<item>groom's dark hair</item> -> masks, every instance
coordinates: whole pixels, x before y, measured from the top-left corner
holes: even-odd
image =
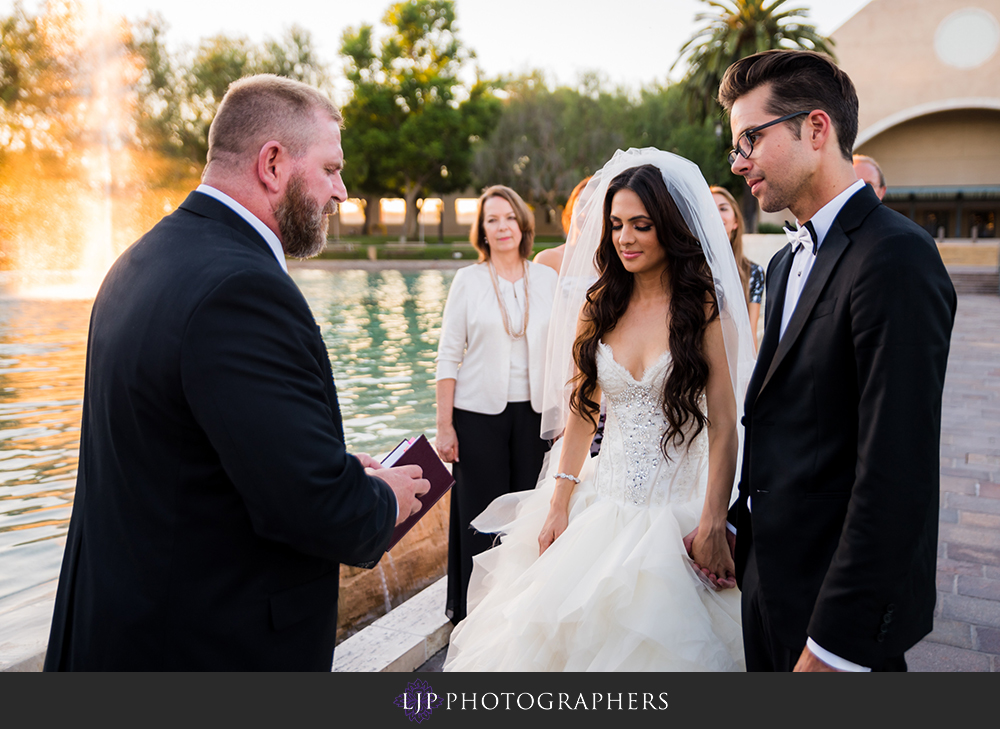
[[[766,85],[770,86],[770,97],[766,110],[778,117],[801,111],[823,110],[829,115],[837,134],[840,150],[846,160],[851,161],[854,143],[857,136],[859,102],[855,88],[849,76],[827,55],[807,50],[770,50],[739,59],[727,69],[720,84],[718,101],[728,113],[736,101],[757,88]],[[802,116],[786,122],[798,139],[800,133]]]

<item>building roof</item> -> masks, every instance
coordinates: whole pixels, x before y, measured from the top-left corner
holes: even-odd
[[[872,0],[833,33],[838,64],[849,74],[857,89],[860,102],[858,146],[902,122],[941,111],[974,108],[1000,110],[1000,0]]]

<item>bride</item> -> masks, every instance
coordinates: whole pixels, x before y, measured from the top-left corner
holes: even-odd
[[[502,496],[472,523],[478,531],[503,534],[500,545],[477,557],[469,589],[469,616],[454,629],[444,671],[521,671],[744,670],[739,593],[735,588],[726,521],[740,454],[739,414],[754,351],[739,274],[709,187],[695,165],[676,156],[649,148],[618,153],[591,181],[574,216],[551,332],[548,369],[553,373],[543,423],[543,438],[557,434],[553,423],[565,417],[565,433],[551,454],[558,472],[543,476],[535,490]],[[603,395],[607,411],[604,439],[597,459],[587,457]],[[559,331],[576,332],[572,345],[558,342]]]

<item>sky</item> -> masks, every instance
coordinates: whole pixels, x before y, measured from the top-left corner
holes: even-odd
[[[551,83],[575,85],[584,72],[597,71],[612,84],[637,88],[666,80],[680,47],[700,25],[694,16],[710,8],[696,0],[509,0],[500,3],[483,0],[457,0],[458,37],[477,54],[476,61],[488,77],[542,69]],[[321,57],[338,76],[341,66],[337,56],[343,29],[367,23],[377,26],[392,0],[244,0],[235,4],[197,0],[83,0],[88,3],[101,3],[108,11],[136,20],[157,12],[167,21],[167,42],[174,50],[214,35],[244,36],[255,42],[280,37],[291,25],[300,25],[311,32]],[[786,7],[808,7],[810,20],[827,36],[870,0],[791,0]],[[0,13],[9,14],[14,0],[0,0]],[[38,9],[40,0],[23,0],[26,9]]]

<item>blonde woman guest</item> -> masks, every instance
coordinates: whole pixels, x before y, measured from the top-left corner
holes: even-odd
[[[534,219],[526,204],[512,189],[499,185],[488,188],[479,199],[476,219],[469,237],[480,255],[480,263],[458,270],[452,283],[445,308],[437,364],[437,450],[443,460],[452,464],[456,484],[451,493],[447,613],[455,624],[467,616],[466,599],[473,557],[491,547],[493,535],[475,533],[469,523],[497,497],[513,491],[533,489],[549,444],[540,438],[543,366],[549,319],[557,280],[554,269],[529,261],[534,239]]]
[[[742,238],[745,228],[742,213],[731,193],[723,187],[712,186],[711,190],[731,243],[747,301],[753,339],[756,347],[758,340],[757,333],[759,317],[765,284],[765,276],[763,268],[750,260],[744,255]]]

